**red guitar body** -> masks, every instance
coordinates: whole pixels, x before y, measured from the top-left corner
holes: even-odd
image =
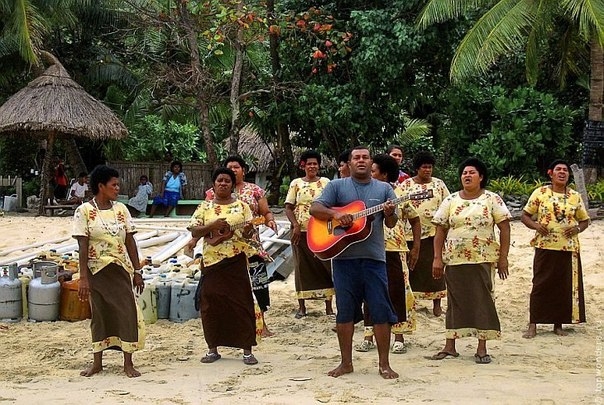
[[[359,242],[366,239],[370,235],[371,231],[370,217],[364,216],[355,220],[350,227],[342,227],[337,220],[333,219],[325,221],[311,217],[308,225],[307,238],[307,242],[310,250],[318,257],[323,260],[329,260],[338,255],[350,244]],[[333,207],[334,210],[348,214],[355,214],[366,209],[366,207],[363,201],[358,200],[342,207]]]

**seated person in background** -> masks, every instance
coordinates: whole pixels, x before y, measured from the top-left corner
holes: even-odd
[[[152,218],[158,205],[162,205],[166,207],[166,210],[163,216],[167,217],[177,204],[180,199],[184,198],[187,182],[186,176],[182,170],[182,163],[178,161],[171,162],[171,169],[165,173],[159,194],[154,198],[149,217]]]
[[[135,196],[128,200],[127,207],[133,217],[138,217],[141,213],[145,213],[147,208],[148,200],[153,191],[153,187],[152,183],[148,181],[148,177],[146,175],[142,175],[139,180],[139,184],[135,192]]]
[[[79,173],[77,181],[73,183],[69,191],[68,198],[65,203],[68,204],[78,205],[85,201],[89,199],[89,191],[88,182],[89,180],[86,172]]]

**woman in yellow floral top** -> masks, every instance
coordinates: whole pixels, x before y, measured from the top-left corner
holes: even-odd
[[[433,276],[438,279],[444,275],[447,289],[446,336],[445,348],[431,358],[441,360],[449,356],[458,357],[455,344],[457,338],[468,337],[476,337],[478,341],[477,353],[474,355],[476,363],[486,364],[491,362],[491,356],[487,353],[486,340],[500,339],[500,324],[495,306],[494,293],[495,267],[502,281],[508,277],[508,256],[510,240],[510,223],[511,215],[500,196],[485,189],[488,177],[486,166],[477,158],[469,158],[459,166],[459,174],[463,189],[447,197],[440,206],[433,219],[433,223],[437,226],[434,242]],[[494,225],[500,229],[500,242],[495,238]]]
[[[291,181],[285,201],[285,209],[286,215],[292,226],[291,239],[295,263],[295,286],[299,307],[295,315],[298,319],[306,316],[307,312],[305,303],[305,299],[324,299],[327,315],[333,314],[332,301],[334,290],[329,262],[318,259],[310,250],[307,243],[307,227],[310,216],[309,210],[314,199],[318,197],[328,183],[330,179],[318,176],[321,160],[320,154],[314,151],[305,151],[301,157],[301,164],[305,172],[305,176]]]
[[[431,222],[434,214],[444,199],[450,194],[448,189],[443,181],[432,176],[435,160],[433,154],[429,152],[419,152],[414,155],[413,166],[417,173],[414,177],[405,180],[399,187],[406,193],[417,193],[432,190],[433,194],[432,198],[410,201],[420,216],[421,222],[421,241],[418,261],[414,269],[410,274],[410,281],[413,292],[416,299],[433,300],[433,315],[438,316],[442,315],[441,299],[446,297],[445,283],[443,278],[437,280],[432,277],[433,245],[434,236],[436,232],[436,226]],[[410,224],[407,223],[405,229],[409,247],[414,246]]]
[[[409,269],[414,269],[418,258],[421,229],[419,215],[409,201],[405,201],[398,206],[398,221],[393,228],[384,227],[384,233],[386,256],[386,262],[389,297],[398,320],[391,328],[391,332],[396,336],[391,350],[392,354],[402,354],[407,352],[403,333],[411,333],[416,329],[415,310],[415,301],[409,280]],[[373,157],[371,173],[374,179],[392,184],[397,182],[399,175],[399,164],[394,158],[386,154],[378,154]],[[354,349],[363,353],[376,347],[373,342],[374,331],[371,318],[367,305],[364,305],[364,340]],[[406,243],[404,222],[410,221],[415,244],[410,253]],[[395,195],[399,198],[406,194],[398,187],[394,187]]]
[[[212,178],[215,195],[211,201],[203,201],[198,207],[192,217],[188,227],[194,238],[204,237],[202,276],[200,283],[200,308],[204,337],[208,346],[208,353],[201,359],[201,363],[212,363],[221,358],[218,349],[219,345],[244,349],[243,362],[248,365],[258,364],[257,360],[252,353],[252,346],[256,345],[256,323],[252,291],[248,271],[247,257],[258,252],[246,241],[253,236],[252,213],[248,205],[232,195],[236,181],[234,172],[227,168],[218,168],[212,173]]]
[[[585,306],[578,234],[589,226],[589,217],[579,193],[567,187],[570,175],[568,163],[558,159],[549,166],[548,173],[551,180],[551,185],[538,188],[533,192],[524,208],[521,220],[528,227],[537,231],[530,245],[536,248],[533,265],[533,286],[530,298],[530,315],[529,326],[523,337],[528,338],[536,337],[536,324],[553,324],[553,333],[563,336],[567,334],[562,328],[562,323],[576,323],[585,322]]]
[[[270,209],[264,190],[256,184],[244,181],[248,166],[242,158],[238,156],[228,156],[224,162],[224,166],[232,170],[236,176],[235,192],[239,199],[248,204],[254,216],[262,216],[265,220],[265,224],[277,234],[277,226],[273,214]],[[262,314],[263,329],[262,334],[263,337],[268,337],[273,335],[269,329],[265,320],[265,313],[270,307],[269,279],[267,271],[267,262],[271,259],[267,252],[262,249],[260,252],[255,252],[254,255],[248,258],[250,275],[252,282],[253,292]],[[206,200],[212,200],[214,197],[214,189],[210,188],[206,193]],[[193,248],[197,242],[194,238],[189,244]],[[261,240],[257,231],[254,236],[257,241]]]
[[[134,284],[139,294],[143,291],[144,283],[140,272],[141,266],[138,256],[138,251],[134,237],[135,230],[128,209],[124,204],[116,202],[119,192],[119,175],[116,170],[106,166],[97,166],[90,175],[90,185],[94,198],[78,207],[74,213],[73,236],[78,241],[80,278],[78,295],[81,301],[89,299],[92,311],[91,328],[93,344],[93,364],[81,372],[82,376],[89,377],[103,370],[102,360],[104,349],[115,349],[123,352],[124,360],[124,371],[128,377],[138,377],[141,373],[134,368],[131,353],[144,347],[144,322],[138,309],[132,288]]]

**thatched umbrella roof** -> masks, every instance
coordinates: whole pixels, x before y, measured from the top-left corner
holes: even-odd
[[[53,132],[59,137],[84,137],[92,139],[120,139],[126,137],[128,132],[125,126],[109,108],[86,92],[82,87],[73,80],[59,61],[51,54],[44,52],[45,58],[54,63],[39,76],[5,102],[0,108],[0,134],[5,134],[46,137],[48,133]]]
[[[275,147],[273,143],[269,143],[260,137],[260,135],[248,126],[241,129],[238,147],[239,154],[244,157],[250,167],[250,171],[264,172],[268,171],[275,158]],[[334,160],[322,154],[321,165],[322,169],[333,168],[338,168]],[[306,149],[294,146],[292,151],[296,162],[299,161],[300,156]]]
[[[121,139],[128,135],[126,127],[110,109],[87,93],[82,87],[73,80],[56,57],[42,50],[42,56],[51,66],[25,87],[8,99],[0,108],[0,134],[34,137],[43,137],[47,139],[47,147],[42,170],[40,214],[44,212],[43,206],[48,196],[48,187],[54,142],[56,138],[65,138],[82,137],[92,139]]]

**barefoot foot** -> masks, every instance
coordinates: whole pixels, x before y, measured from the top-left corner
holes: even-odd
[[[435,317],[439,317],[441,316],[443,312],[441,306],[434,306],[433,309],[433,313]]]
[[[341,363],[339,366],[332,370],[328,372],[328,375],[336,378],[342,375],[354,372],[352,364],[345,364]]]
[[[141,376],[141,373],[137,370],[135,369],[133,365],[124,365],[124,371],[125,373],[129,378],[133,378]]]
[[[536,324],[529,324],[529,326],[527,330],[522,336],[523,338],[530,339],[534,338],[536,335]]]
[[[93,375],[102,371],[103,369],[102,365],[98,365],[94,364],[81,371],[80,374],[82,376],[89,377]]]
[[[556,335],[561,336],[567,336],[568,334],[568,332],[564,331],[561,325],[555,325],[553,331]]]
[[[262,331],[261,336],[265,338],[274,336],[274,333],[269,330],[266,326],[264,326]]]
[[[382,378],[387,379],[395,379],[399,377],[399,374],[392,370],[389,365],[387,366],[380,366],[379,369],[379,373]]]

